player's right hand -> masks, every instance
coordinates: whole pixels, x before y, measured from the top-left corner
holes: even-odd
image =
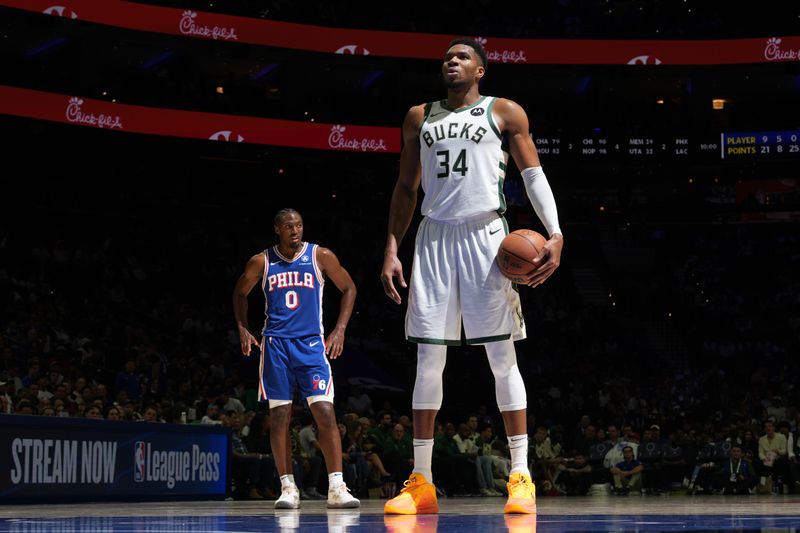
[[[240,328],[239,332],[240,336],[240,343],[243,355],[250,357],[251,352],[251,346],[254,346],[258,349],[260,349],[260,344],[256,338],[245,328]]]
[[[393,278],[396,276],[401,287],[406,288],[407,286],[403,276],[402,265],[396,254],[390,253],[385,254],[383,266],[381,274],[381,280],[385,294],[396,303],[400,305],[402,300],[394,285]]]

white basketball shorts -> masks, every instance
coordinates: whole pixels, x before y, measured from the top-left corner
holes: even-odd
[[[456,223],[436,221],[426,217],[421,223],[417,233],[411,276],[406,324],[406,337],[409,341],[419,343],[454,345],[462,344],[461,327],[463,323],[466,344],[481,344],[510,339],[517,340],[524,339],[526,335],[518,291],[512,282],[499,271],[495,258],[501,242],[508,232],[506,220],[493,212],[476,218]]]

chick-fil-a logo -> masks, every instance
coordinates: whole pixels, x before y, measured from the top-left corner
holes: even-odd
[[[640,55],[634,57],[627,61],[627,65],[659,65],[663,62],[659,58],[649,55]]]
[[[210,27],[205,25],[201,26],[196,23],[197,13],[191,10],[187,10],[182,13],[179,25],[179,29],[182,34],[210,38],[216,40],[239,40],[235,28],[231,27],[230,28],[217,26]]]
[[[334,52],[337,54],[362,55],[369,55],[370,53],[368,49],[359,46],[355,44],[341,46]]]
[[[44,14],[54,15],[53,16],[68,17],[72,19],[77,19],[78,17],[76,12],[67,8],[68,7],[57,5],[56,5],[45,8],[43,11]]]
[[[344,134],[346,127],[339,125],[333,125],[328,138],[329,147],[337,149],[343,149],[367,151],[386,151],[387,149],[384,139],[371,139],[365,138],[360,140],[355,138],[347,139]]]
[[[482,37],[476,37],[475,40],[483,46],[487,57],[488,61],[492,62],[513,63],[527,63],[527,58],[523,50],[490,50],[486,49],[487,39]]]
[[[221,130],[212,134],[209,138],[209,140],[235,142],[241,143],[245,140],[243,136],[230,130]]]
[[[80,124],[95,126],[102,129],[123,129],[122,121],[118,115],[115,116],[102,114],[96,115],[93,113],[84,112],[81,107],[85,101],[77,97],[71,97],[66,108],[66,117],[68,122]]]
[[[769,39],[768,40],[764,52],[764,57],[769,61],[794,60],[800,59],[800,50],[782,50],[780,46],[782,39],[774,37]]]

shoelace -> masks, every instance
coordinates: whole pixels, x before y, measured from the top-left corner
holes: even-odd
[[[515,482],[510,484],[509,492],[514,491],[519,487],[521,486],[524,488],[527,484],[527,479],[523,477],[520,477],[518,481]]]
[[[416,476],[412,476],[411,478],[405,481],[404,482],[404,488],[400,490],[402,491],[400,492],[405,492],[411,488],[412,488],[412,485],[416,485],[417,483],[417,478]]]

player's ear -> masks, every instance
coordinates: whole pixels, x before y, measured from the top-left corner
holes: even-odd
[[[481,66],[478,66],[477,68],[476,75],[479,81],[485,74],[485,67]]]

